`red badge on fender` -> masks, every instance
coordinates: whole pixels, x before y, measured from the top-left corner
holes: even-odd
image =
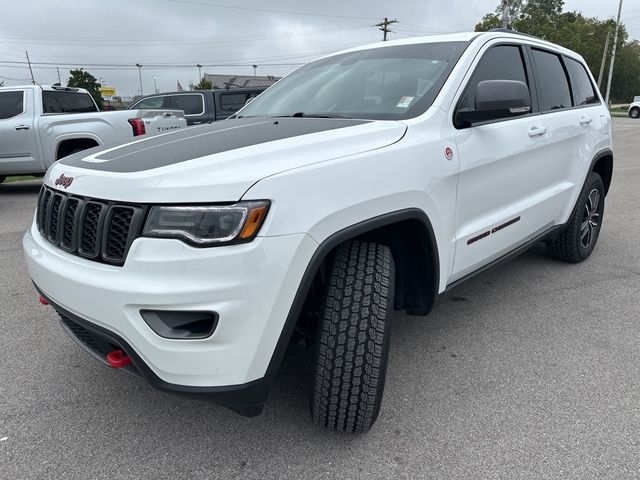
[[[449,147],[448,146],[445,150],[445,156],[448,160],[452,160],[454,156],[454,154],[453,150]]]
[[[55,180],[55,185],[57,186],[59,185],[65,188],[65,189],[69,187],[73,181],[74,177],[67,177],[63,174],[61,174],[59,178]]]

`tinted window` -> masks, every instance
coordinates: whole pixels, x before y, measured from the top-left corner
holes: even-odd
[[[571,59],[566,59],[565,62],[570,77],[574,95],[574,100],[576,105],[582,105],[595,104],[599,103],[599,99],[592,83],[583,65],[576,61]]]
[[[6,119],[14,117],[21,114],[24,109],[23,101],[24,95],[22,91],[15,92],[0,92],[0,119]]]
[[[220,97],[220,104],[223,111],[229,112],[233,112],[237,111],[242,108],[248,99],[257,96],[254,94],[249,94],[245,93],[235,94],[230,93],[228,94],[222,94]]]
[[[73,113],[96,112],[97,108],[89,94],[83,93],[63,91],[43,91],[43,105],[44,113]]]
[[[467,42],[443,42],[393,46],[355,51],[332,56],[307,64],[276,83],[244,108],[241,115],[247,117],[284,116],[302,112],[308,115],[329,115],[368,119],[407,119],[420,115],[431,105],[448,75],[466,46]]]
[[[191,95],[187,94],[185,95],[177,95],[169,97],[169,107],[167,108],[180,110],[184,111],[185,115],[200,115],[204,113],[204,107],[203,96],[199,94],[195,94]]]
[[[130,108],[139,109],[159,109],[163,107],[165,97],[160,96],[158,97],[152,97],[144,99],[140,101]]]
[[[538,75],[539,83],[538,87],[540,104],[540,110],[547,111],[568,108],[572,106],[571,96],[567,77],[559,56],[555,54],[539,50],[533,49],[533,55]]]
[[[486,52],[478,64],[467,86],[464,94],[460,103],[459,109],[468,109],[475,110],[475,99],[477,87],[480,82],[488,80],[504,80],[521,81],[528,85],[525,67],[523,61],[521,50],[519,46],[498,46],[492,48]]]

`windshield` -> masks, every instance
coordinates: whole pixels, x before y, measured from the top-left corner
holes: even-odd
[[[254,100],[238,113],[237,117],[316,116],[398,120],[415,117],[426,111],[433,102],[448,75],[468,43],[464,42],[445,42],[395,46],[359,51],[337,55],[308,64],[284,78]]]

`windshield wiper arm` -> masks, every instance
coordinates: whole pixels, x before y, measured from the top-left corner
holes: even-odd
[[[351,117],[341,115],[337,115],[325,113],[312,113],[308,114],[304,112],[300,111],[289,115],[280,115],[275,117],[281,118],[285,117],[300,118],[337,118],[350,119]]]

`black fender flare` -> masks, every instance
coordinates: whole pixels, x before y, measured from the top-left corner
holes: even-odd
[[[439,250],[432,224],[425,212],[417,208],[409,208],[384,214],[362,221],[338,231],[327,238],[317,248],[307,266],[300,282],[296,293],[265,374],[266,377],[275,378],[285,354],[314,278],[320,267],[331,251],[344,242],[357,237],[378,228],[403,221],[412,220],[421,222],[426,229],[431,243],[431,251],[435,278],[434,287],[436,297],[439,289],[440,274]]]

